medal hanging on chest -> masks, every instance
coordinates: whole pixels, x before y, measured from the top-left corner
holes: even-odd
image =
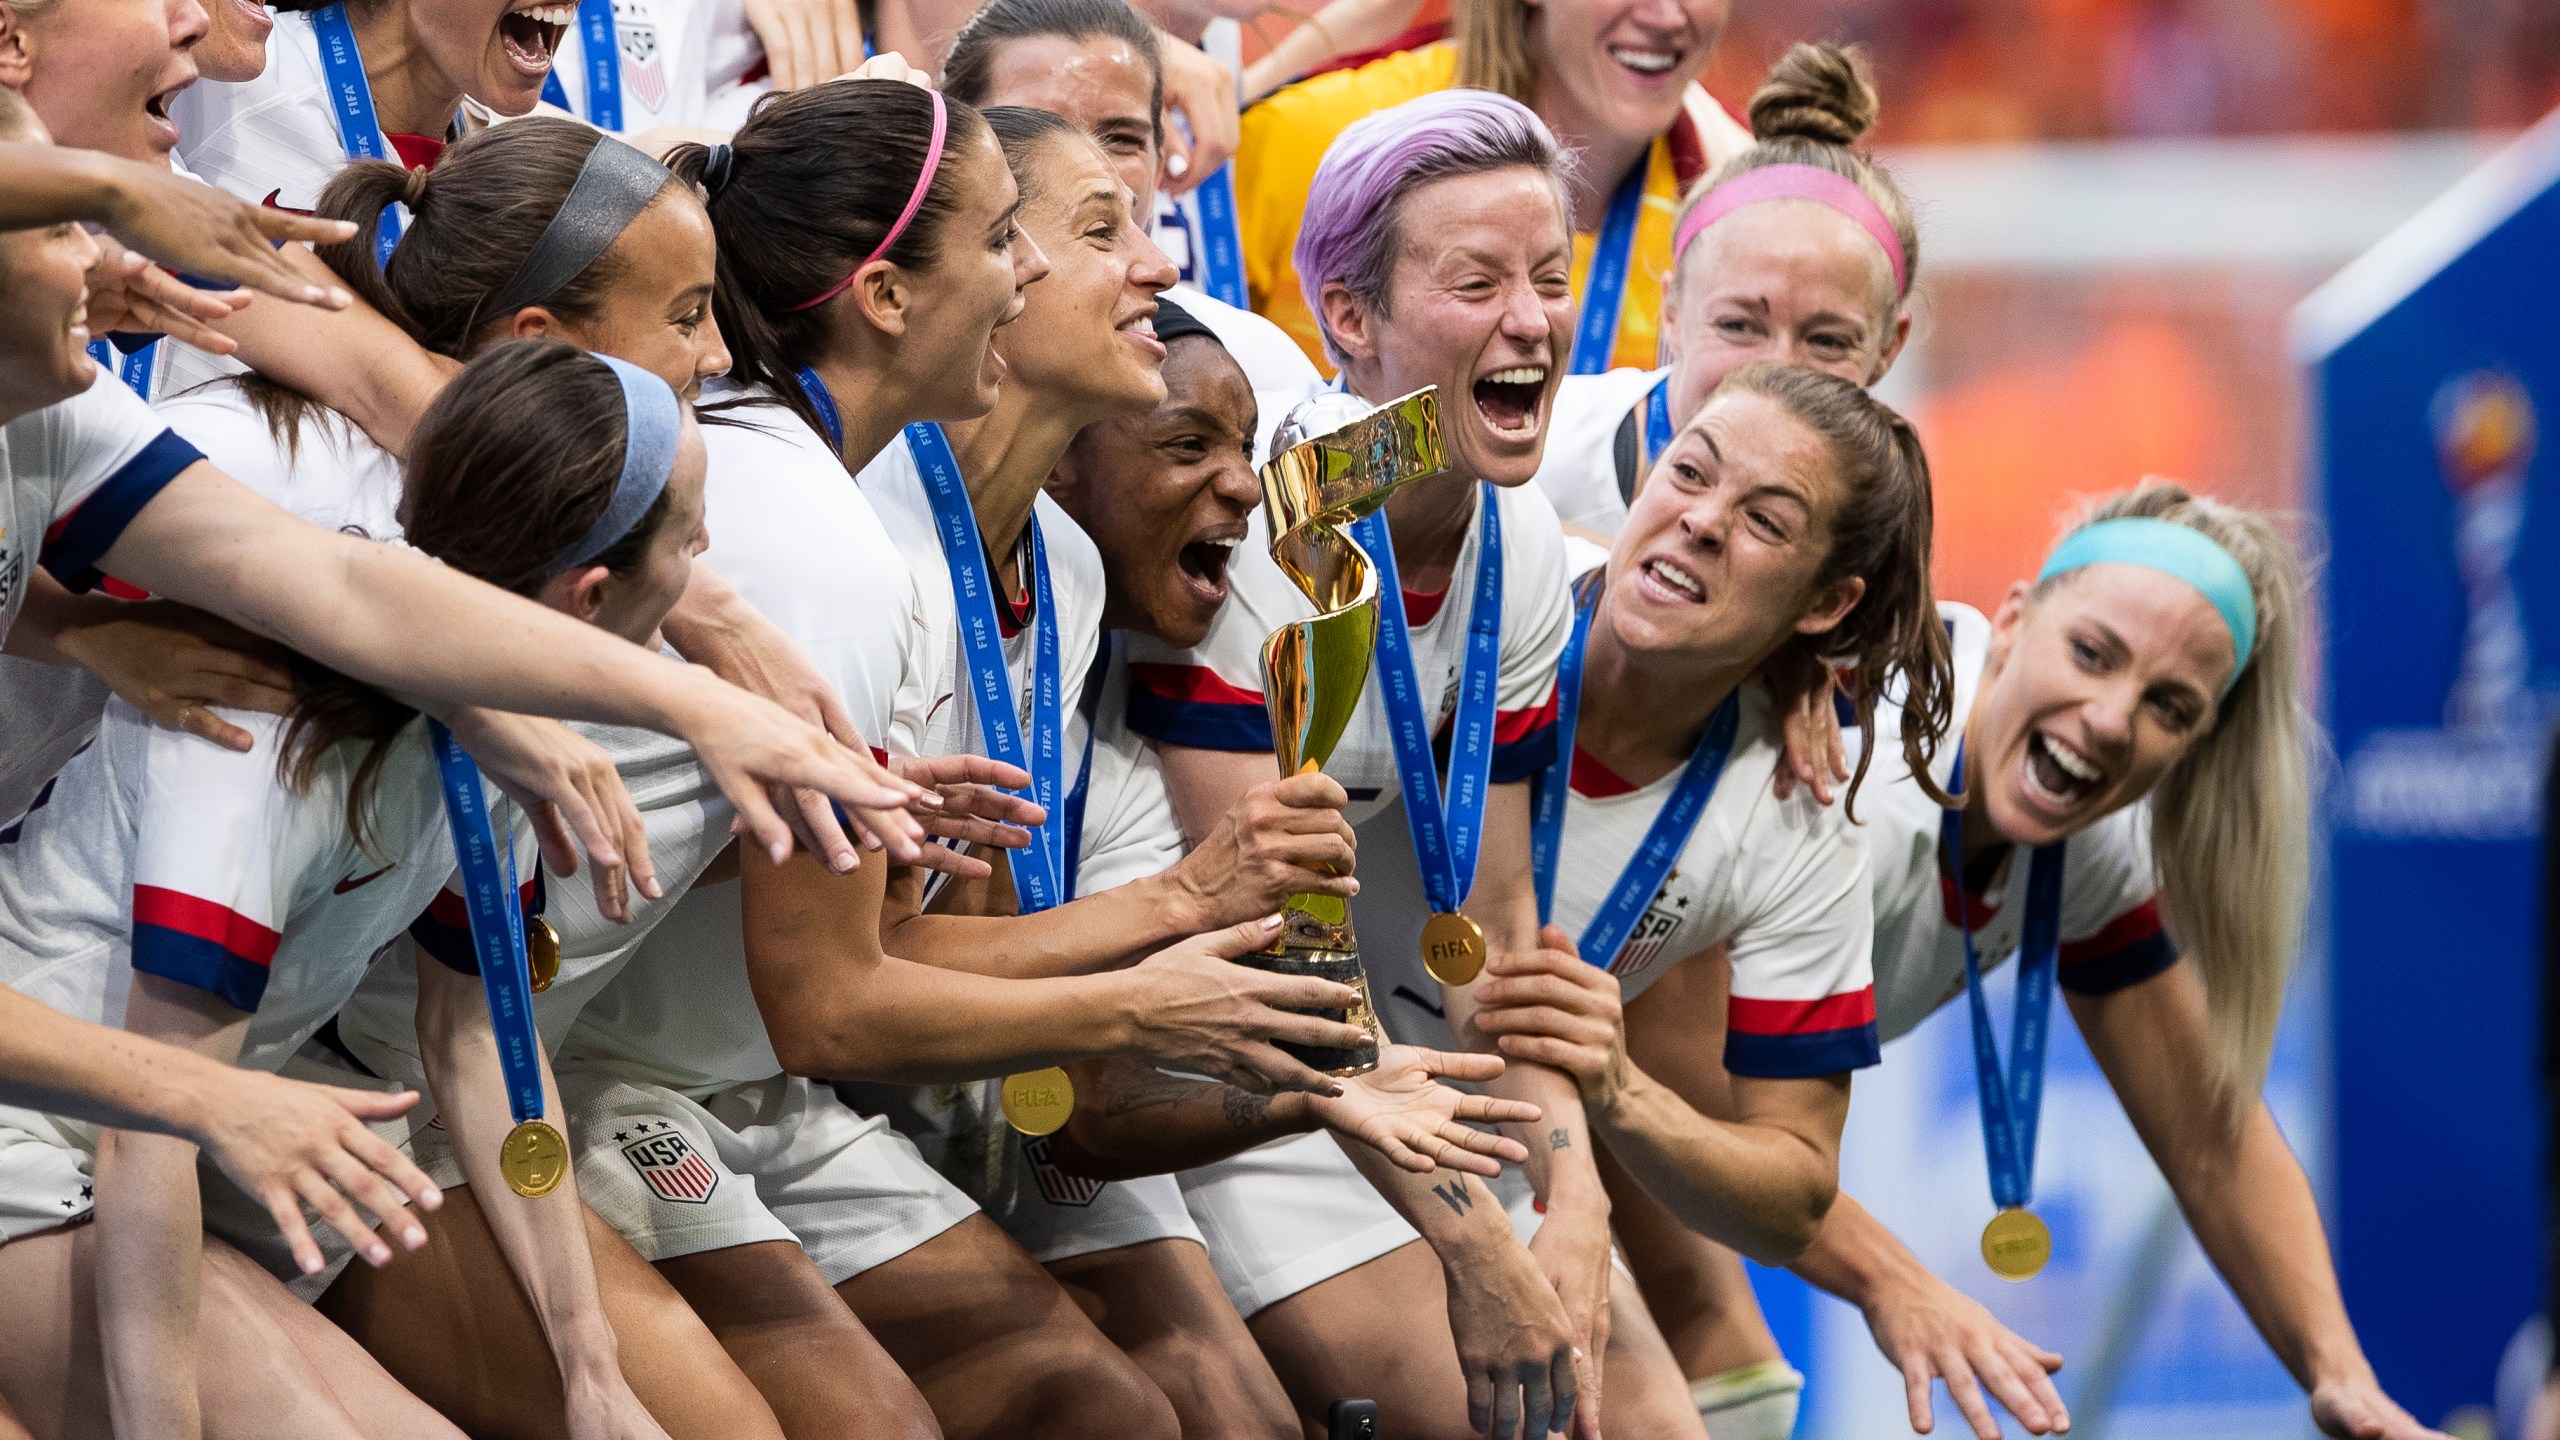
[[[1033,914],[1066,901],[1062,835],[1063,703],[1059,618],[1036,511],[1026,524],[1029,567],[1034,608],[1032,685],[1026,725],[1005,659],[996,608],[996,582],[956,458],[939,425],[920,423],[907,427],[906,436],[934,517],[936,534],[950,577],[964,670],[986,755],[1034,777],[1029,796],[1043,807],[1048,819],[1031,833],[1030,846],[1006,852],[1020,914]],[[1006,1076],[998,1091],[999,1107],[1011,1127],[1026,1135],[1045,1136],[1061,1129],[1074,1110],[1073,1082],[1063,1069],[1050,1067]]]
[[[442,723],[429,719],[429,735],[442,782],[446,810],[464,890],[472,942],[489,1008],[491,1025],[514,1126],[501,1145],[501,1169],[510,1187],[527,1198],[539,1198],[556,1189],[568,1171],[568,1149],[560,1132],[545,1120],[539,1037],[532,1009],[533,969],[523,928],[511,844],[501,850],[486,803],[479,770]],[[559,946],[554,934],[549,945],[552,969],[556,972]]]
[[[1941,862],[1951,880],[1964,951],[1965,981],[1990,1188],[1997,1211],[1983,1231],[1980,1249],[1987,1266],[2004,1279],[2023,1280],[2040,1273],[2050,1258],[2053,1243],[2047,1225],[2029,1208],[2052,992],[2058,967],[2065,847],[2060,841],[2038,847],[2031,853],[2019,948],[2008,1066],[2003,1068],[1973,936],[1972,898],[1963,880],[1962,808],[1947,810],[1942,820]],[[1949,787],[1960,794],[1964,788],[1964,754],[1958,748]]]
[[[1481,846],[1495,736],[1495,693],[1499,678],[1503,556],[1497,491],[1488,482],[1478,482],[1478,555],[1451,738],[1446,804],[1417,672],[1388,521],[1383,509],[1357,522],[1351,532],[1377,568],[1380,618],[1375,659],[1409,828],[1431,915],[1420,936],[1424,965],[1434,979],[1451,987],[1470,984],[1482,972],[1487,950],[1480,926],[1460,910],[1473,886]]]
[[[1711,798],[1739,730],[1739,691],[1728,693],[1713,712],[1672,793],[1665,800],[1643,838],[1576,941],[1583,960],[1605,970],[1611,968],[1684,849]],[[1602,589],[1602,573],[1593,571],[1575,589],[1575,616],[1558,669],[1556,754],[1535,782],[1532,829],[1532,862],[1541,925],[1550,923],[1570,785],[1586,646]]]

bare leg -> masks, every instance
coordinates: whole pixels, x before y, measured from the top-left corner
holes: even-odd
[[[1265,1308],[1247,1322],[1312,1434],[1318,1434],[1326,1408],[1336,1397],[1370,1398],[1380,1405],[1380,1431],[1399,1440],[1462,1440],[1475,1433],[1468,1428],[1465,1390],[1446,1313],[1446,1293],[1438,1260],[1417,1240]],[[1668,1350],[1628,1294],[1613,1297],[1612,1335],[1604,1365],[1603,1427],[1613,1440],[1695,1440],[1702,1430]]]
[[[1051,1262],[1047,1267],[1108,1338],[1135,1361],[1172,1402],[1184,1440],[1296,1440],[1302,1431],[1284,1389],[1224,1291],[1203,1248],[1191,1240],[1163,1239]]]
[[[201,1399],[207,1440],[463,1440],[462,1433],[409,1393],[355,1343],[228,1245],[207,1239],[200,1303]],[[37,1440],[108,1440],[107,1406],[93,1295],[95,1231],[86,1225],[0,1245],[0,1394]]]
[[[411,1391],[474,1434],[498,1440],[564,1440],[568,1433],[562,1384],[539,1323],[469,1187],[453,1187],[442,1209],[423,1216],[432,1243],[379,1271],[352,1265],[322,1298],[320,1310],[368,1350]],[[782,1432],[754,1388],[682,1297],[590,1209],[585,1227],[607,1320],[614,1329],[622,1369],[638,1397],[675,1440],[782,1440]]]
[[[827,1282],[798,1244],[770,1240],[665,1260],[656,1269],[686,1298],[759,1393],[789,1440],[941,1440],[941,1431],[923,1397]]]
[[[922,1390],[951,1440],[1010,1440],[1031,1435],[1050,1440],[1179,1440],[1174,1408],[1137,1364],[1110,1343],[1052,1277],[984,1215],[973,1215],[920,1247],[841,1283],[836,1290]]]

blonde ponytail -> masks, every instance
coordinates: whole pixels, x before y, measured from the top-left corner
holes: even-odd
[[[2298,695],[2298,656],[2305,591],[2304,568],[2294,545],[2267,517],[2154,480],[2098,503],[2074,528],[2127,516],[2154,518],[2195,528],[2231,554],[2248,575],[2256,606],[2257,634],[2249,662],[2217,706],[2214,726],[2164,774],[2150,796],[2152,845],[2161,882],[2163,917],[2174,941],[2202,972],[2226,1097],[2233,1112],[2260,1088],[2294,957],[2301,941],[2308,889],[2310,749],[2318,734]]]

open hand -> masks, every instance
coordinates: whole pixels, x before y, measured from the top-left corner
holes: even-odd
[[[170,601],[146,600],[97,607],[98,621],[65,627],[55,638],[56,647],[106,682],[111,690],[161,725],[183,730],[237,752],[249,751],[254,737],[215,714],[217,707],[288,715],[294,702],[293,682],[275,645],[220,618]]]
[[[1382,1045],[1376,1069],[1344,1080],[1340,1095],[1311,1098],[1308,1113],[1342,1139],[1367,1144],[1400,1168],[1423,1175],[1442,1168],[1491,1178],[1500,1174],[1501,1162],[1524,1163],[1528,1151],[1517,1141],[1473,1125],[1533,1124],[1542,1114],[1535,1104],[1462,1091],[1441,1080],[1486,1081],[1499,1077],[1504,1065],[1499,1057],[1477,1053],[1450,1053],[1399,1044]]]

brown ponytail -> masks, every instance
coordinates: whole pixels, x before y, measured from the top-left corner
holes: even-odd
[[[465,574],[530,598],[551,578],[551,561],[597,522],[612,500],[625,461],[624,402],[619,381],[603,361],[557,340],[506,341],[482,352],[431,404],[414,433],[400,516],[408,543]],[[416,717],[415,710],[329,668],[296,656],[296,696],[279,762],[279,775],[292,789],[306,789],[331,750],[344,741],[367,743],[350,788],[346,820],[361,845],[373,785],[395,739]],[[630,532],[591,562],[620,575],[636,565],[670,512],[663,493]]]
[[[727,145],[718,186],[704,184],[713,151],[697,143],[678,144],[666,157],[677,178],[703,187],[719,246],[713,310],[732,357],[732,379],[763,389],[822,435],[825,428],[797,382],[797,372],[824,352],[834,306],[794,309],[836,285],[868,257],[904,209],[929,152],[934,111],[926,91],[901,81],[861,80],[826,84],[764,98]],[[944,228],[961,204],[959,166],[941,164],[917,213],[884,258],[920,274],[936,268]],[[987,127],[976,109],[947,99],[946,158],[978,144]]]
[[[1824,588],[1853,576],[1865,579],[1865,593],[1839,624],[1823,635],[1794,635],[1763,668],[1778,701],[1828,690],[1837,675],[1856,708],[1862,745],[1846,803],[1849,817],[1873,756],[1875,706],[1890,685],[1899,687],[1902,753],[1913,775],[1935,800],[1951,803],[1932,778],[1930,761],[1951,724],[1954,687],[1951,647],[1937,610],[1931,573],[1933,499],[1928,460],[1915,430],[1906,419],[1851,381],[1808,369],[1759,363],[1734,371],[1717,390],[1756,393],[1779,404],[1820,437],[1842,482],[1844,500],[1831,522],[1832,544],[1814,584]]]

